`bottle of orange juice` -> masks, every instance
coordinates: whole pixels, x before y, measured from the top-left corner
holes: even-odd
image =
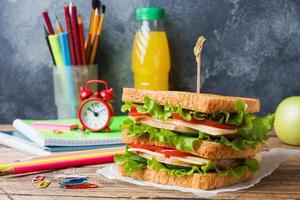
[[[140,27],[136,33],[133,45],[132,60],[132,69],[134,76],[134,87],[140,89],[163,90],[168,90],[169,86],[168,81],[169,81],[170,61],[170,56],[167,36],[164,30],[163,23],[165,16],[164,9],[160,8],[138,8],[136,11],[136,18],[140,23]]]

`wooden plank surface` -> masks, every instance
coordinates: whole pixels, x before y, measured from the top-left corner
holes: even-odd
[[[45,189],[37,189],[32,185],[31,180],[37,174],[0,177],[0,200],[12,199],[17,200],[30,200],[34,199],[45,200],[61,199],[72,200],[103,199],[119,198],[117,199],[193,199],[197,197],[190,193],[185,193],[177,191],[164,190],[152,187],[144,187],[113,180],[108,180],[95,172],[106,165],[96,165],[84,167],[66,169],[45,173],[40,173],[52,179],[51,185]],[[278,169],[271,175],[265,178],[253,187],[245,190],[218,194],[214,199],[296,199],[300,199],[300,153],[280,165]],[[90,180],[99,185],[99,188],[94,189],[76,190],[69,190],[58,188],[58,181],[54,178],[59,174],[75,174],[73,173],[91,176]],[[27,157],[27,154],[0,145],[0,164],[2,164]],[[286,145],[282,143],[272,134],[269,140],[264,146],[264,150],[268,150],[274,147],[280,147],[300,149],[300,148]],[[4,126],[0,125],[0,131],[11,130],[11,126]]]

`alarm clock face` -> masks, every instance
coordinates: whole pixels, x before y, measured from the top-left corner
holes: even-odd
[[[110,111],[106,103],[98,99],[92,99],[83,103],[79,111],[79,117],[83,125],[88,129],[94,131],[98,131],[106,127],[110,119],[111,115]]]

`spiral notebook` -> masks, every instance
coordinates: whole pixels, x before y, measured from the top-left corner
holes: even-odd
[[[15,132],[0,132],[0,144],[6,146],[34,155],[48,155],[55,152],[79,151],[80,151],[96,149],[103,149],[115,147],[121,147],[126,145],[121,143],[119,144],[97,145],[87,146],[46,146],[48,147],[41,146],[33,142],[18,131],[13,131]]]
[[[43,147],[30,141],[20,137],[14,135],[14,132],[0,132],[0,144],[16,149],[20,150],[20,151],[35,155],[47,155],[51,154],[51,153],[47,147]]]
[[[18,119],[14,120],[13,124],[14,128],[35,143],[41,146],[84,146],[103,145],[118,144],[122,143],[121,140],[121,130],[120,125],[124,120],[128,118],[127,116],[115,116],[110,126],[110,132],[95,133],[87,131],[82,132],[80,129],[69,131],[64,131],[60,134],[55,133],[54,131],[48,130],[38,130],[30,125],[34,122],[42,122],[71,123],[79,123],[77,119],[59,120],[22,120]]]

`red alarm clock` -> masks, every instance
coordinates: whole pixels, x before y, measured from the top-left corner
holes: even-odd
[[[113,88],[109,88],[107,82],[103,80],[91,80],[87,82],[85,86],[80,88],[80,92],[79,97],[82,102],[79,108],[78,113],[78,117],[82,126],[83,130],[87,129],[93,132],[97,132],[102,130],[109,131],[109,126],[113,112],[113,109],[111,103],[113,99]],[[97,83],[104,84],[105,89],[100,92],[91,93],[93,92],[88,89],[88,86],[92,83]]]

